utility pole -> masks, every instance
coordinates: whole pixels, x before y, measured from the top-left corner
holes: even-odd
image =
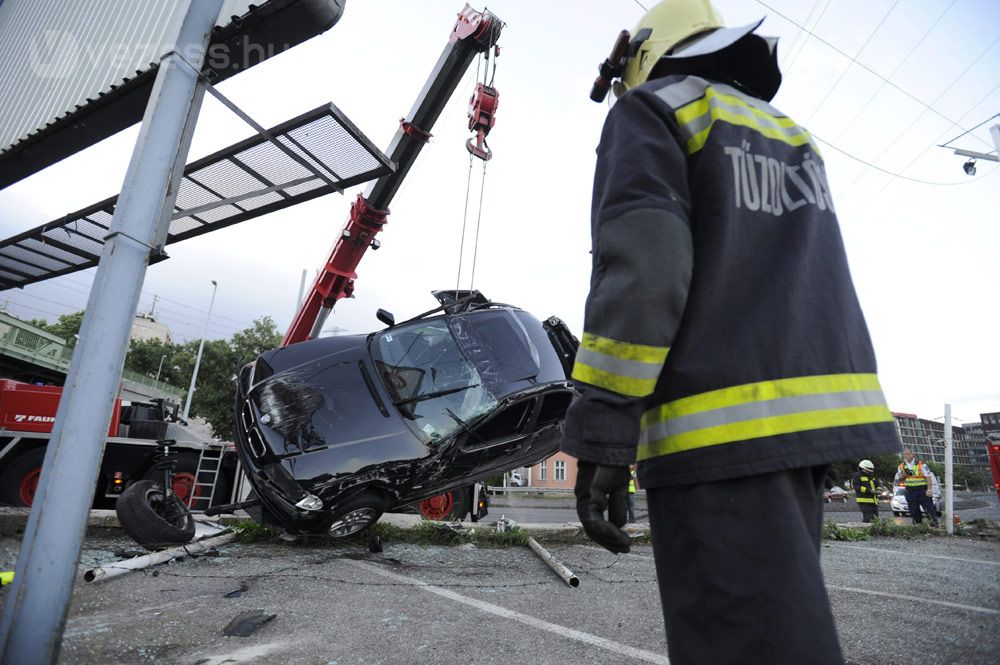
[[[946,532],[950,535],[954,533],[953,505],[953,454],[952,423],[951,404],[945,404],[945,420],[944,427],[945,449],[945,485],[944,489],[945,503],[945,522]]]
[[[156,376],[155,381],[159,381],[164,361],[167,356],[164,354],[165,355],[161,355],[161,359],[159,363],[158,370]]]
[[[205,341],[207,334],[217,288],[217,282],[212,279],[213,290],[203,332],[196,359],[182,417],[186,421],[188,418],[194,393]]]
[[[0,661],[3,665],[55,663],[58,659],[93,492],[130,333],[151,252],[160,250],[166,241],[170,219],[205,89],[198,82],[213,27],[221,10],[222,0],[191,0],[178,6],[181,20],[170,51],[161,56],[150,96],[102,252],[45,457],[39,482],[20,549],[14,580],[6,600],[0,633]]]

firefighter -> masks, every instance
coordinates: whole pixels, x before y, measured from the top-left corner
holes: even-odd
[[[870,460],[865,459],[860,462],[857,470],[852,478],[852,486],[855,492],[856,502],[862,514],[863,523],[869,523],[878,518],[878,499],[875,482],[874,465]]]
[[[632,523],[636,522],[635,515],[635,503],[636,481],[636,476],[635,465],[630,465],[629,470],[628,495],[627,500],[627,519],[628,523]]]
[[[592,278],[573,376],[578,392],[567,414],[561,448],[579,459],[575,490],[580,521],[591,538],[614,553],[629,551],[629,538],[620,528],[626,521],[629,465],[638,459],[638,481],[645,488],[670,659],[677,663],[762,662],[843,663],[819,563],[824,479],[832,461],[899,451],[893,420],[877,380],[875,356],[850,276],[822,158],[809,132],[769,104],[781,81],[774,41],[754,33],[760,22],[728,29],[708,0],[668,0],[649,9],[631,35],[623,63],[605,62],[600,77],[621,75],[599,142],[592,205]]]
[[[936,477],[927,469],[922,461],[916,458],[909,447],[903,447],[903,461],[899,466],[895,479],[895,483],[904,485],[908,511],[914,524],[919,524],[923,521],[921,509],[926,512],[932,526],[938,526],[938,517],[936,508],[933,502],[932,483],[937,482]]]

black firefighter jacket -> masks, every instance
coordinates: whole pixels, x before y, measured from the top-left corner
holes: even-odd
[[[726,479],[898,451],[895,429],[877,378],[873,348],[852,283],[822,159],[809,133],[767,103],[731,86],[691,76],[672,76],[648,82],[622,96],[609,112],[599,145],[592,204],[593,269],[582,340],[572,376],[582,394],[570,405],[561,449],[583,460],[623,466],[639,459],[639,483],[646,488]]]

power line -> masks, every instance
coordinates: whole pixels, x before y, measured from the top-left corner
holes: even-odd
[[[936,103],[947,94],[956,83],[963,78],[968,71],[987,53],[991,50],[996,43],[1000,40],[1000,35],[974,59],[935,99],[932,104]],[[876,160],[880,158],[885,154],[926,114],[926,109],[933,109],[928,105],[925,110],[919,114],[884,148],[873,158]],[[840,193],[843,195],[853,187],[864,175],[864,170]],[[961,127],[957,122],[946,119],[951,124],[946,131],[951,131],[951,126],[956,126]],[[932,142],[932,146],[936,145],[940,138]]]
[[[887,78],[891,79],[902,67],[905,63],[955,4],[958,0],[953,0],[924,33],[920,38],[890,73]],[[882,81],[876,91],[859,107],[857,112],[847,124],[835,138],[835,140],[839,140],[854,124],[868,106],[881,92],[886,87],[886,82]]]
[[[824,105],[826,101],[837,88],[853,64],[857,64],[857,59],[882,27],[899,3],[899,0],[896,0],[862,45],[831,87],[804,123],[808,125],[816,114]]]
[[[927,110],[929,110],[941,118],[961,128],[959,124],[911,93],[880,74],[861,62],[856,62],[857,65],[919,104]],[[843,56],[850,59],[851,56],[836,46],[794,21],[771,6],[762,0],[756,0],[754,1],[773,12],[793,25],[798,27],[814,38]],[[993,46],[997,40],[994,41],[987,50]],[[984,139],[979,140],[985,143]]]
[[[990,174],[985,174],[977,178],[966,179],[952,182],[942,182],[925,180],[904,175],[904,174],[887,170],[852,154],[832,143],[824,139],[812,133],[812,137],[828,146],[841,154],[866,166],[893,177],[917,183],[938,186],[954,186],[970,184]],[[839,194],[843,196],[851,185]],[[856,178],[851,184],[857,181]]]
[[[643,9],[644,11],[648,11],[647,7],[641,3],[637,0],[633,0],[633,2]]]
[[[788,50],[788,55],[784,58],[785,62],[781,66],[782,69],[789,69],[797,56],[792,55],[796,50],[796,46],[803,42],[804,39],[808,39],[802,29],[799,29]],[[815,0],[810,10],[803,21],[804,25],[808,25],[813,14],[819,5],[820,0]],[[821,20],[823,15],[829,7],[831,0],[827,0],[827,3],[816,21],[816,25]],[[802,50],[800,46],[799,52]]]
[[[948,147],[948,145],[961,138],[973,131],[984,125],[991,120],[1000,117],[1000,112],[988,118],[974,127],[964,132],[958,136],[948,141],[944,144],[939,145],[938,147]]]

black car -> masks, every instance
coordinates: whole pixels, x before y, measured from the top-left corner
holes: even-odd
[[[398,325],[381,309],[378,318],[390,326],[372,334],[327,337],[269,351],[241,370],[238,380],[236,426],[237,451],[245,471],[263,506],[263,521],[297,532],[349,535],[374,523],[384,511],[454,490],[460,494],[471,484],[515,467],[537,463],[557,450],[560,426],[573,395],[569,378],[577,341],[560,320],[553,317],[543,323],[521,309],[488,301],[476,291],[434,291],[441,307]]]

